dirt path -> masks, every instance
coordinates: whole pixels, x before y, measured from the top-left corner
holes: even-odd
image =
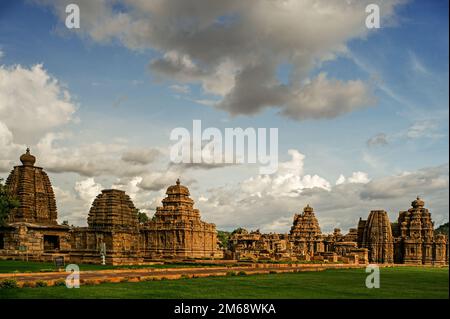
[[[266,264],[258,264],[258,265],[234,267],[180,268],[152,269],[153,268],[141,269],[103,270],[95,271],[80,271],[80,279],[82,283],[88,282],[93,283],[110,282],[131,281],[172,279],[178,279],[184,277],[226,276],[231,272],[235,274],[242,272],[246,274],[259,274],[306,271],[321,271],[332,268],[358,268],[365,267],[365,265],[334,264],[326,265],[322,264],[314,265],[298,265],[292,266],[288,265]],[[0,274],[0,280],[7,279],[15,279],[20,286],[26,283],[34,283],[38,281],[45,281],[49,285],[53,285],[56,281],[65,280],[69,273],[64,272],[40,273],[18,273]]]

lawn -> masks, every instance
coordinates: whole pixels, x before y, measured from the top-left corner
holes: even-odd
[[[380,268],[380,288],[369,289],[365,287],[366,274],[364,269],[328,270],[321,272],[308,272],[262,275],[215,277],[141,282],[135,283],[108,283],[92,286],[82,286],[78,289],[68,289],[63,287],[0,289],[0,298],[150,298],[248,298],[253,299],[276,298],[418,298],[448,298],[449,279],[448,268],[395,267],[395,268]]]
[[[55,265],[54,263],[38,262],[31,262],[11,260],[0,260],[0,273],[28,272],[39,272],[56,271]],[[101,265],[93,264],[84,264],[78,265],[81,271],[94,270],[119,269],[158,268],[193,267],[202,267],[221,266],[216,264],[210,264],[206,263],[202,264],[188,263],[178,262],[176,263],[168,263],[162,264],[144,265],[122,266]]]

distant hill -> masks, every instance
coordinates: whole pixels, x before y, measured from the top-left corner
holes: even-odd
[[[448,236],[449,234],[449,224],[448,222],[444,224],[439,226],[439,227],[435,229],[435,234],[443,234]]]

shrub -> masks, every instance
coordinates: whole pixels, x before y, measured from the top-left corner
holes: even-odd
[[[239,271],[238,274],[240,276],[245,276],[248,274],[244,271]]]
[[[34,288],[35,286],[34,282],[24,282],[22,286],[22,288]]]
[[[277,272],[273,270],[269,271],[269,274],[276,274]]]
[[[18,288],[18,285],[16,280],[14,279],[5,279],[1,281],[0,282],[0,289],[7,289],[14,288]]]
[[[227,272],[227,276],[236,276],[236,272],[232,271],[228,271],[230,272]]]
[[[40,280],[41,281],[37,281],[35,284],[35,287],[39,288],[42,287],[46,287],[48,286],[47,282]]]
[[[54,286],[66,286],[66,281],[63,279],[58,279],[60,280],[57,280],[54,282]]]

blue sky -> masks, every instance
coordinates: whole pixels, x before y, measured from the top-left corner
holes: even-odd
[[[190,47],[194,41],[178,44],[167,43],[156,35],[141,41],[142,31],[133,29],[109,33],[102,38],[97,32],[108,27],[83,18],[88,6],[80,0],[81,30],[74,32],[65,29],[59,5],[46,0],[40,3],[29,1],[6,1],[0,7],[0,64],[6,69],[5,82],[18,64],[27,70],[42,62],[44,71],[70,93],[70,103],[75,107],[71,119],[38,134],[18,134],[11,128],[13,139],[8,163],[17,163],[19,146],[29,144],[49,167],[56,161],[40,149],[39,142],[49,134],[64,133],[65,137],[57,139],[51,146],[78,153],[81,145],[92,144],[90,157],[97,157],[96,146],[117,145],[117,157],[128,149],[168,148],[169,134],[174,127],[192,127],[192,119],[201,119],[205,127],[279,127],[279,161],[290,161],[289,149],[294,149],[304,155],[302,175],[318,175],[334,186],[341,173],[347,178],[357,171],[368,175],[368,184],[377,180],[422,170],[447,165],[436,179],[445,181],[439,187],[421,191],[420,184],[393,201],[384,199],[366,204],[388,210],[393,219],[399,209],[406,209],[416,193],[435,199],[440,221],[448,220],[448,201],[441,196],[448,195],[448,60],[448,1],[414,1],[386,4],[381,29],[355,31],[353,24],[343,28],[337,36],[340,40],[327,46],[321,42],[319,29],[315,40],[314,28],[304,35],[301,24],[292,26],[293,33],[299,32],[299,38],[305,38],[305,46],[318,46],[317,51],[307,52],[307,59],[289,60],[290,53],[273,39],[261,37],[261,44],[247,47],[259,58],[260,52],[270,52],[270,61],[277,69],[275,77],[294,92],[297,83],[313,82],[322,73],[326,73],[326,79],[342,81],[343,85],[351,85],[352,81],[362,81],[376,102],[369,106],[355,106],[351,110],[332,117],[309,117],[302,119],[278,114],[285,106],[260,107],[255,114],[247,115],[244,104],[237,115],[221,104],[213,107],[195,101],[226,101],[231,93],[219,94],[205,88],[205,83],[215,85],[214,80],[206,77],[217,70],[212,65],[204,68],[205,79],[198,77],[179,80],[183,70],[170,74],[152,68],[152,60],[167,62],[165,53],[175,51],[205,65],[217,58],[213,48],[217,39],[203,45],[213,53]],[[209,220],[218,220],[219,226],[231,228],[236,226],[216,216],[213,210],[218,205],[208,202],[227,186],[228,193],[238,192],[247,179],[257,180],[257,167],[244,165],[240,167],[175,171],[192,183],[194,199],[205,198],[200,204]],[[77,170],[57,167],[51,176],[54,183],[67,197],[67,204],[59,203],[60,214],[77,223],[84,218],[82,209],[75,215],[66,208],[81,204],[83,197],[77,184],[93,178],[88,194],[99,189],[95,186],[111,187],[119,179],[126,185],[135,177],[145,178],[145,171],[135,176],[110,173],[80,174]],[[277,212],[266,212],[260,225],[250,217],[239,222],[247,226],[279,231],[272,221],[287,218],[307,204],[300,194],[296,201],[279,208],[288,210],[279,216]],[[150,214],[164,190],[136,188],[136,199]],[[231,50],[219,58],[231,60],[241,72],[248,67],[247,58]],[[230,26],[242,19],[250,30],[264,27],[264,21],[247,22],[244,7],[229,22]],[[117,18],[117,13],[136,14],[130,4],[111,7],[111,17],[104,17],[105,21]],[[149,163],[147,170],[151,172],[167,170],[163,158],[157,163]],[[324,216],[324,223],[337,224],[340,217],[332,210]],[[319,63],[309,62],[319,57],[318,53],[331,52],[335,57]],[[372,145],[367,141],[381,133],[386,142]],[[283,192],[276,194],[274,184],[266,191],[269,195],[293,198]],[[126,42],[134,36],[140,42],[137,49]],[[205,3],[197,17],[190,17],[200,21],[208,8]],[[292,46],[292,53],[302,52],[301,42]],[[293,80],[292,71],[301,68],[303,73]],[[349,215],[354,217],[363,203],[358,203]],[[329,205],[317,200],[316,204],[325,211]],[[335,49],[337,44],[345,46],[345,53]],[[173,84],[189,92],[175,92]],[[229,205],[233,214],[238,214],[236,206]],[[292,182],[300,193],[304,187]],[[425,182],[433,184],[436,180],[423,178]],[[258,196],[253,189],[246,196]],[[151,7],[140,10],[152,14]],[[289,177],[277,176],[283,181]],[[168,23],[168,30],[175,28]],[[168,14],[167,21],[174,18]]]

